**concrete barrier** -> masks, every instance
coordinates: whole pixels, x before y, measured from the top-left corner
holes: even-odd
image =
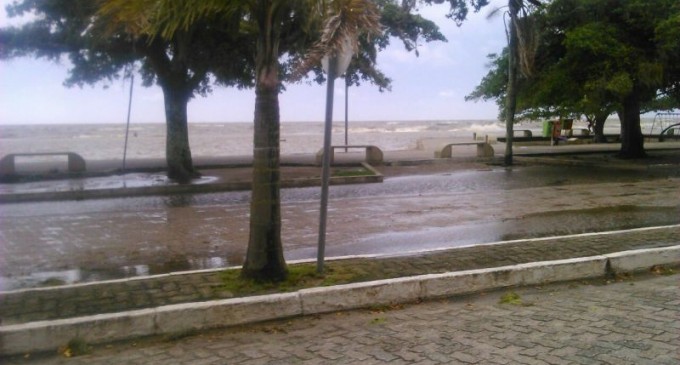
[[[602,255],[592,257],[544,262],[523,264],[496,268],[465,271],[429,275],[423,279],[423,299],[428,299],[467,294],[512,286],[541,284],[558,281],[564,281],[601,276],[605,274],[606,260]]]
[[[414,302],[422,296],[421,283],[422,278],[418,277],[392,279],[361,283],[306,289],[300,291],[302,310],[305,315],[340,311],[344,310],[369,307],[376,305],[387,305],[397,303]]]
[[[647,270],[656,265],[665,265],[680,266],[680,246],[647,249],[634,250],[604,255],[609,261],[609,270],[614,273],[634,272],[638,271]]]
[[[171,305],[155,308],[66,319],[0,326],[0,356],[54,350],[76,337],[93,344],[131,339],[146,336],[187,332],[211,328],[224,327],[297,316],[408,302],[454,296],[515,286],[542,284],[606,276],[608,268],[617,272],[647,269],[654,265],[680,264],[680,245],[658,249],[638,250],[598,256],[523,264],[494,268],[418,276],[328,287],[305,289],[292,293],[270,295]]]
[[[155,315],[156,309],[144,309],[119,313],[115,313],[56,320],[34,322],[0,327],[0,355],[9,355],[43,351],[56,350],[61,346],[65,346],[70,340],[78,338],[83,339],[92,344],[122,340],[152,335],[155,331]]]
[[[0,327],[0,355],[7,355],[41,351],[53,350],[65,345],[69,340],[77,338],[82,339],[91,344],[104,343],[154,335],[164,335],[220,327],[224,327],[302,315],[299,293],[288,293],[213,301],[163,306],[155,308],[48,321],[41,321]]]

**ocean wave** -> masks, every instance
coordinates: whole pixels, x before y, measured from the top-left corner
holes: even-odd
[[[457,129],[458,131],[483,132],[489,132],[487,133],[496,132],[505,132],[505,128],[502,124],[498,123],[485,123],[481,124],[479,123],[475,123],[470,125],[464,126],[461,128]]]
[[[79,153],[87,160],[118,159],[122,158],[125,135],[125,125],[50,125],[48,126],[0,126],[0,135],[3,143],[0,143],[0,156],[10,153],[32,152],[32,146],[40,146],[40,152],[67,151]],[[468,137],[473,132],[490,134],[503,130],[495,121],[407,121],[355,122],[349,121],[348,144],[374,144],[387,151],[414,149],[417,142],[421,138]],[[191,123],[189,136],[193,156],[219,156],[252,155],[253,127],[251,123]],[[282,154],[315,153],[323,146],[323,122],[306,122],[300,123],[286,122],[281,124]],[[131,124],[127,155],[130,158],[162,158],[165,154],[165,126],[161,124]],[[333,128],[333,144],[344,144],[344,122],[335,122]]]

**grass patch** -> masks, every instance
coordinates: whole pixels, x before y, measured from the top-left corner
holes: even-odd
[[[63,280],[58,278],[49,278],[41,282],[41,286],[61,286],[66,284],[66,281]]]
[[[228,270],[221,273],[222,285],[220,289],[229,292],[235,296],[245,296],[271,294],[272,293],[291,292],[306,288],[325,286],[329,286],[364,281],[368,278],[364,271],[344,265],[337,265],[329,264],[325,265],[325,270],[323,274],[316,273],[316,264],[298,264],[287,267],[289,271],[287,280],[280,282],[268,282],[242,278],[240,270]]]
[[[84,355],[91,353],[92,348],[86,341],[81,338],[73,338],[67,343],[66,347],[60,349],[60,353],[65,357],[69,358]]]
[[[502,295],[499,301],[500,305],[501,304],[522,305],[522,301],[520,297],[517,293],[513,292],[509,292],[503,295]]]
[[[383,317],[375,317],[377,318],[373,318],[369,323],[373,325],[379,325],[384,324],[386,323],[386,319]]]
[[[375,174],[373,172],[367,169],[363,167],[349,168],[337,169],[333,170],[332,175],[334,177],[350,177],[367,176],[371,176]]]

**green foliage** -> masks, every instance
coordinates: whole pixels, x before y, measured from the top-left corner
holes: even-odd
[[[501,55],[494,53],[487,55],[489,61],[486,66],[491,70],[483,78],[479,85],[470,94],[465,97],[465,101],[491,100],[495,100],[499,108],[499,119],[504,120],[506,112],[505,107],[508,76],[508,50],[506,46]]]
[[[612,2],[601,0],[555,0],[543,11],[536,13],[540,34],[540,42],[535,62],[536,72],[532,77],[520,76],[518,81],[520,90],[518,96],[518,119],[536,119],[556,116],[610,114],[621,107],[621,100],[632,92],[636,81],[641,90],[643,111],[666,110],[680,107],[680,41],[680,4],[669,0]],[[501,55],[490,55],[490,71],[465,100],[484,100],[495,99],[503,116],[505,105],[505,89],[507,81],[507,50]]]
[[[246,88],[254,86],[254,38],[258,27],[242,21],[245,13],[253,9],[255,1],[242,1],[225,6],[223,1],[177,1],[161,0],[117,1],[67,0],[38,1],[22,0],[7,7],[8,16],[20,17],[30,13],[36,14],[39,18],[19,28],[0,28],[0,59],[29,56],[56,61],[67,55],[71,64],[65,85],[70,86],[103,83],[106,88],[111,82],[124,76],[132,62],[140,62],[139,70],[147,87],[160,82],[159,73],[168,73],[158,68],[167,65],[172,69],[185,68],[183,76],[187,79],[190,95],[206,96],[211,90],[211,79],[220,85]],[[377,54],[388,46],[392,37],[401,40],[407,50],[417,52],[417,42],[447,41],[436,24],[412,12],[416,4],[401,4],[394,0],[375,0],[381,12],[382,33],[378,36],[360,38],[359,51],[348,71],[350,85],[359,85],[364,82],[373,83],[381,89],[390,89],[391,80],[376,66]],[[295,8],[295,15],[288,18],[282,29],[285,39],[280,45],[281,53],[288,55],[282,61],[281,76],[284,81],[318,35],[319,20],[310,16],[321,1],[286,1],[279,11]],[[456,11],[467,10],[467,4],[451,0],[451,11],[457,19],[463,16]],[[316,82],[326,81],[318,66],[313,76]],[[471,6],[476,10],[486,1],[471,1]],[[163,60],[163,54],[181,56]],[[114,15],[105,15],[114,9],[118,12]],[[104,4],[104,12],[100,12],[100,4]],[[422,1],[429,4],[443,1]]]
[[[65,357],[69,358],[79,356],[90,354],[92,351],[92,347],[82,338],[77,337],[70,340],[66,346],[60,349],[60,353]]]
[[[371,319],[369,323],[372,325],[381,325],[386,323],[386,318],[384,317],[375,317]]]
[[[344,265],[336,265],[330,263],[325,266],[325,272],[321,274],[316,273],[316,266],[312,264],[299,264],[290,266],[288,276],[286,280],[279,282],[256,280],[242,277],[238,270],[230,270],[224,271],[221,275],[223,285],[220,289],[231,293],[235,296],[241,296],[258,295],[279,292],[291,292],[305,288],[336,285],[356,282],[364,280],[364,276],[362,271],[353,269]]]
[[[331,176],[338,177],[349,177],[366,176],[370,176],[374,174],[373,172],[363,167],[356,168],[334,169]]]
[[[501,296],[499,303],[501,304],[522,305],[522,301],[520,296],[516,293],[512,291]]]
[[[175,75],[175,79],[183,79],[190,97],[195,93],[203,95],[210,91],[210,76],[220,76],[223,83],[243,87],[253,84],[247,73],[250,68],[244,64],[243,54],[251,51],[248,46],[234,39],[232,32],[215,19],[198,22],[181,34],[164,41],[133,33],[132,18],[128,21],[101,16],[99,12],[100,1],[82,0],[63,0],[41,1],[23,0],[7,7],[9,16],[21,16],[31,12],[37,18],[18,28],[10,27],[0,29],[0,40],[2,44],[2,58],[29,56],[58,60],[65,55],[70,61],[69,77],[64,84],[68,86],[94,84],[102,81],[106,84],[125,75],[133,62],[139,62],[145,86],[149,86],[155,82],[179,84],[175,81],[168,81],[167,76]]]

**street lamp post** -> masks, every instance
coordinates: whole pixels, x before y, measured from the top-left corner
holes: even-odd
[[[349,80],[348,76],[345,72],[345,79],[344,77],[345,83],[345,115],[344,113],[345,119],[345,136],[344,143],[345,141],[345,146],[349,145],[348,140],[348,100]],[[345,152],[349,152],[348,151],[347,147],[345,147]]]
[[[328,201],[330,172],[331,148],[332,130],[333,108],[334,82],[336,77],[342,74],[347,70],[353,54],[353,50],[348,39],[345,41],[342,48],[333,54],[325,56],[322,61],[322,65],[327,74],[327,86],[324,137],[323,157],[322,166],[322,184],[318,243],[317,262],[317,272],[322,274],[324,269],[325,243],[327,220]]]

